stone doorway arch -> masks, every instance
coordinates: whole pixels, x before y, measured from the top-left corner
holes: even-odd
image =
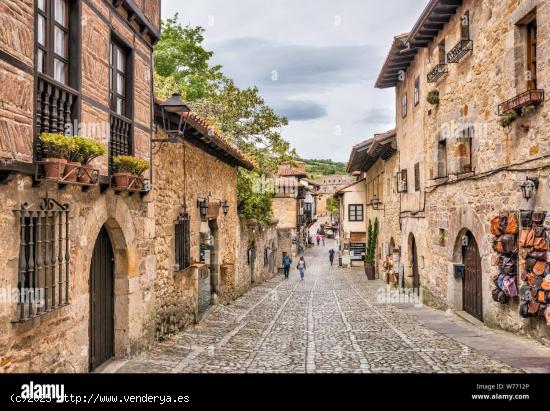
[[[88,280],[90,301],[89,312],[89,369],[93,370],[110,358],[120,358],[125,357],[129,349],[129,279],[128,272],[130,263],[126,240],[123,232],[117,221],[111,218],[106,221],[99,229],[95,242],[90,264],[90,275]],[[111,346],[105,347],[107,351],[104,355],[97,356],[96,350],[93,346],[92,340],[97,332],[92,330],[98,319],[93,317],[104,313],[109,319],[105,325],[106,339]],[[98,281],[100,276],[104,276],[104,281]]]

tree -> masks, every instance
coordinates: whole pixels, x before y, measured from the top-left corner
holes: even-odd
[[[257,168],[253,171],[239,169],[238,180],[238,189],[239,211],[245,217],[262,221],[270,221],[272,217],[271,207],[273,192],[255,192],[254,180],[266,175],[271,175],[276,171],[279,164],[297,159],[297,154],[281,136],[280,128],[288,124],[288,120],[278,115],[266,104],[257,87],[239,89],[231,78],[224,76],[219,65],[209,66],[214,52],[206,51],[202,46],[204,30],[200,27],[180,26],[177,22],[178,14],[162,23],[163,32],[155,51],[155,88],[159,97],[166,98],[174,92],[180,92],[193,111],[206,120],[224,135],[237,147],[255,161]]]
[[[379,223],[378,218],[376,218],[373,225],[372,220],[369,219],[368,228],[368,233],[366,255],[366,262],[374,266],[378,232],[379,234]]]
[[[178,13],[172,19],[163,20],[161,28],[161,38],[154,51],[155,71],[155,86],[166,85],[163,81],[168,81],[174,88],[169,94],[176,92],[180,93],[187,102],[195,101],[214,93],[222,77],[220,65],[209,66],[214,52],[205,50],[202,44],[204,40],[204,29],[200,27],[183,26],[178,23]],[[159,87],[162,92],[166,91],[163,87]],[[158,97],[167,97],[166,94]]]

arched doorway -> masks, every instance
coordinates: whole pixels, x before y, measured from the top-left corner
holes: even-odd
[[[208,230],[201,233],[200,256],[201,260],[206,266],[199,270],[198,287],[198,320],[200,320],[210,307],[217,300],[217,296],[219,280],[219,267],[218,256],[219,252],[218,227],[216,220],[209,220],[207,224]]]
[[[465,235],[458,240],[462,242],[462,249],[463,263],[465,267],[465,274],[463,282],[463,310],[483,322],[482,295],[482,276],[481,259],[477,242],[471,232],[467,231]]]
[[[99,366],[114,356],[115,352],[114,345],[115,338],[114,323],[114,279],[115,267],[113,247],[108,233],[106,228],[102,227],[95,244],[91,264],[89,284],[90,296],[89,357],[89,368],[91,372]]]
[[[420,280],[419,269],[418,256],[417,245],[416,240],[412,232],[409,237],[410,251],[410,260],[412,272],[412,287],[419,295],[420,289]]]

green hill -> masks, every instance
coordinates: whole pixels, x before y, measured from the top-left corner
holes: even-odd
[[[335,162],[331,160],[315,159],[311,159],[309,160],[303,160],[306,164],[306,171],[313,179],[317,178],[321,176],[332,175],[347,175],[346,170],[346,163],[342,162]]]

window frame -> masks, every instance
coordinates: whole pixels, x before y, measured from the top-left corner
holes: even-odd
[[[349,222],[363,222],[364,220],[364,205],[362,204],[349,204],[348,207],[348,218]],[[352,207],[354,210],[353,214],[352,212]],[[359,220],[359,216],[360,214],[361,218]],[[354,216],[352,220],[352,215]]]
[[[438,141],[437,165],[437,178],[443,178],[448,177],[448,154],[447,139],[442,139]],[[444,173],[441,172],[444,167]]]
[[[415,79],[414,88],[414,106],[418,106],[418,105],[420,102],[420,77],[418,77]]]
[[[527,54],[526,59],[527,68],[526,72],[529,73],[529,78],[527,81],[527,86],[529,90],[533,90],[537,88],[537,53],[538,31],[538,27],[536,13],[532,19],[528,21],[525,25],[526,33],[526,48]]]
[[[397,173],[397,192],[400,193],[407,193],[408,191],[408,174],[407,169],[403,169]],[[400,188],[401,182],[404,182],[404,186],[402,189]]]
[[[133,74],[133,49],[113,33],[109,45],[109,107],[111,112],[115,114],[129,119],[133,119],[132,107],[131,103],[133,96],[133,87],[134,83]],[[124,71],[119,70],[118,61],[118,57],[115,59],[115,50],[121,52],[124,57]],[[118,94],[118,75],[123,75],[124,81],[124,94]],[[117,104],[119,98],[123,99],[123,106],[122,113],[119,114]]]
[[[55,20],[55,0],[44,0],[44,4],[45,10],[39,9],[38,0],[34,3],[35,11],[35,68],[37,73],[64,85],[77,89],[79,64],[72,58],[73,54],[79,57],[80,53],[79,47],[74,47],[80,43],[80,27],[79,29],[80,16],[79,5],[72,0],[62,0],[65,5],[65,13],[64,18],[66,26],[63,25]],[[56,49],[55,36],[56,28],[62,31],[65,36],[64,41],[64,57],[56,53]],[[59,60],[64,65],[63,80],[55,78],[55,60]],[[44,44],[39,43],[39,20],[41,16],[44,20]],[[43,53],[42,70],[39,69],[39,53]]]
[[[187,269],[191,266],[191,239],[190,220],[188,215],[180,215],[174,226],[174,256],[175,266],[177,266],[177,271],[183,271]]]
[[[408,97],[406,92],[405,92],[402,97],[401,108],[402,113],[402,117],[405,118],[407,117],[408,107]]]
[[[420,163],[415,163],[414,168],[414,176],[415,188],[415,192],[419,192],[421,190],[420,177]]]

